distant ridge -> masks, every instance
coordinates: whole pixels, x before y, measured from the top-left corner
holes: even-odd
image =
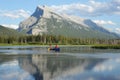
[[[2,26],[1,24],[0,27],[0,36],[17,36],[24,35],[16,30]]]

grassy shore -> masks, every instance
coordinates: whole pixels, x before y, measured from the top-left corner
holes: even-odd
[[[103,45],[105,44],[99,45],[62,45],[58,44],[60,48],[61,47],[75,47],[79,46],[77,47],[84,46],[88,46],[92,48],[99,49],[120,49],[120,45]],[[8,44],[0,43],[0,46],[49,46],[49,44],[30,44],[32,43],[28,44]],[[55,44],[54,44],[51,46],[55,46]]]
[[[120,49],[120,45],[93,45],[92,48],[99,49]]]
[[[0,46],[49,46],[49,44],[30,44],[32,43],[28,44],[8,44],[0,43]],[[90,46],[88,45],[72,45],[68,44],[68,45],[57,44],[58,45],[61,47],[65,46],[66,48],[67,46],[70,47],[77,46],[75,47],[80,46]],[[56,44],[51,44],[53,45],[51,46],[55,46]]]

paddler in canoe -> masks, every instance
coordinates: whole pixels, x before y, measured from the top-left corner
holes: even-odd
[[[60,47],[59,49],[58,45],[54,45],[56,46],[53,48],[52,47],[51,43],[48,49],[48,51],[52,50],[58,52],[60,51]]]

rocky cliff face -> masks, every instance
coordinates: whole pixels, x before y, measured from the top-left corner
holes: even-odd
[[[43,7],[38,6],[33,14],[27,19],[23,21],[19,24],[19,29],[18,29],[21,33],[22,31],[27,33],[30,34],[36,35],[40,34],[40,35],[44,34],[57,35],[61,35],[69,37],[86,38],[117,38],[117,35],[114,34],[110,32],[102,27],[97,25],[97,24],[92,21],[88,19],[84,19],[76,16],[74,16],[63,14],[59,14],[52,10],[46,6],[41,6]]]

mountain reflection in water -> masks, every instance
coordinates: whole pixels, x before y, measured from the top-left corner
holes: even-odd
[[[86,59],[80,59],[75,57],[63,55],[59,55],[55,54],[57,55],[33,55],[26,58],[20,59],[19,57],[19,61],[20,67],[28,72],[32,75],[34,76],[35,80],[46,80],[53,79],[60,76],[61,75],[73,74],[81,72],[85,69],[87,70],[88,68],[88,70],[92,68],[96,63],[103,61],[104,60],[100,60],[90,59],[92,60]]]
[[[119,78],[120,72],[120,68],[119,70],[120,64],[120,59],[118,58],[113,59],[105,58],[83,58],[76,56],[61,54],[57,54],[57,53],[55,54],[43,54],[19,55],[4,55],[0,56],[0,80],[120,80],[120,76]]]
[[[106,76],[101,74],[102,70],[104,72],[105,67],[101,66],[101,64],[104,62],[108,61],[107,59],[103,59],[87,58],[79,58],[71,56],[66,55],[54,54],[48,54],[50,55],[45,54],[37,55],[39,54],[35,54],[33,55],[23,55],[11,56],[3,55],[5,56],[0,56],[0,80],[21,80],[21,77],[22,77],[22,80],[55,80],[87,80],[92,74],[92,77],[96,78],[96,75],[98,76],[97,79],[98,78],[97,80],[100,78],[101,79],[105,77]],[[14,75],[9,75],[11,74],[15,74],[13,73],[18,72],[18,74]],[[100,75],[99,75],[95,73],[99,73],[101,70]],[[4,78],[6,77],[7,74],[8,78]],[[97,68],[99,68],[100,65],[100,70]],[[112,66],[110,69],[112,70]],[[8,71],[9,73],[9,74],[7,73]],[[11,66],[12,68],[9,67]],[[3,75],[4,73],[4,77]],[[21,76],[19,75],[23,75]]]

